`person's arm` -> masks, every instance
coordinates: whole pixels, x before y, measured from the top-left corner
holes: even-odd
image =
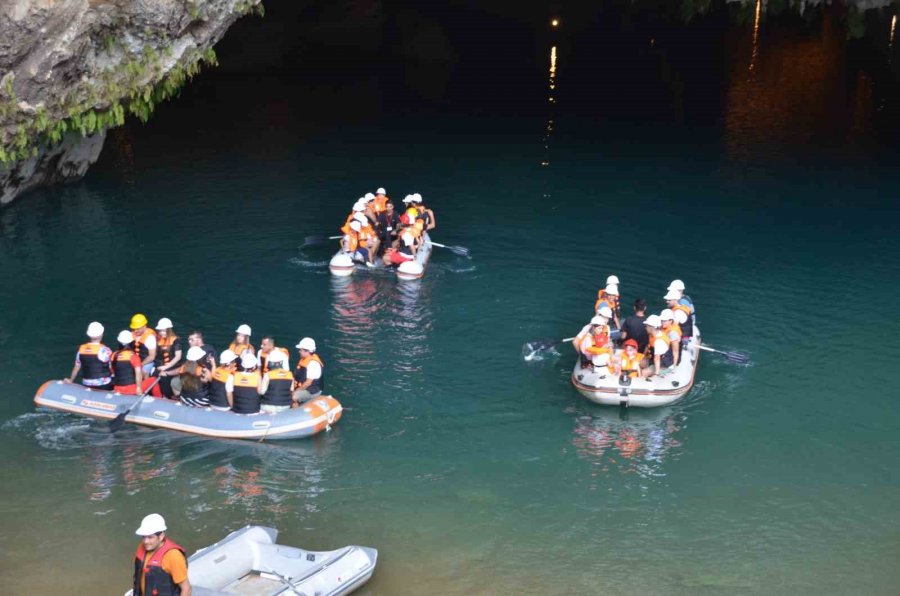
[[[264,395],[268,389],[269,383],[269,376],[268,372],[263,375],[261,381],[258,387],[258,391],[259,395]]]
[[[431,230],[435,228],[436,226],[436,220],[433,211],[430,209],[426,210],[429,216],[429,222],[427,228],[427,230]]]
[[[673,339],[670,343],[670,348],[673,354],[673,366],[675,366],[679,361],[680,340],[675,340]]]
[[[654,359],[654,366],[655,374],[658,376],[661,370],[661,355],[659,354],[655,354]]]
[[[181,596],[191,596],[192,592],[192,588],[188,579],[185,579],[184,581],[178,584],[181,590]]]
[[[225,385],[226,393],[226,397],[229,407],[233,407],[233,375],[229,375],[226,381]]]
[[[142,365],[152,364],[155,360],[157,349],[156,338],[151,334],[147,341],[143,344],[148,348],[148,356],[142,361]]]
[[[73,383],[81,367],[80,360],[76,358],[76,361],[70,374],[68,378],[64,379],[64,383]]]
[[[138,365],[134,367],[135,380],[136,386],[136,394],[140,394],[142,386],[143,378],[143,370],[138,361]]]
[[[181,596],[191,596],[192,592],[192,587],[189,581],[185,556],[180,551],[174,550],[166,554],[163,560],[163,571],[167,572],[174,583],[178,585],[181,590]]]
[[[182,351],[180,348],[180,344],[175,344],[178,346],[174,351],[174,356],[166,366],[158,368],[160,376],[175,376],[167,374],[177,367],[182,357]],[[161,374],[165,371],[165,375]],[[177,375],[177,369],[176,372]]]

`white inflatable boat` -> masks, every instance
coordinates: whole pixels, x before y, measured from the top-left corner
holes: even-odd
[[[268,440],[300,438],[313,435],[328,429],[341,418],[342,405],[331,396],[321,395],[297,407],[274,414],[261,413],[244,415],[231,412],[183,405],[180,401],[144,396],[125,418],[126,422],[151,427],[180,431],[205,436],[220,438]],[[102,419],[114,419],[136,401],[136,396],[91,389],[78,384],[48,381],[39,388],[34,399],[34,405]]]
[[[607,366],[582,368],[578,357],[571,378],[574,387],[586,398],[598,404],[648,408],[667,405],[683,397],[692,387],[699,358],[701,341],[699,329],[695,324],[694,333],[682,355],[678,365],[664,370],[662,374],[646,378],[621,378],[610,372]]]
[[[221,596],[237,594],[248,596],[302,595],[309,596],[337,596],[351,593],[369,580],[375,569],[378,553],[376,549],[359,546],[348,546],[332,551],[310,551],[276,544],[278,530],[262,526],[247,526],[230,534],[224,539],[193,554],[188,560],[188,576],[195,596]],[[124,596],[133,595],[130,589]]]
[[[397,278],[403,280],[410,280],[422,278],[430,258],[433,247],[429,236],[426,232],[423,236],[423,241],[413,260],[405,262],[395,268]],[[329,269],[333,275],[340,277],[347,277],[353,275],[358,269],[363,270],[368,269],[363,260],[356,255],[339,250],[332,258],[329,263]],[[375,270],[385,268],[380,259],[376,259]]]

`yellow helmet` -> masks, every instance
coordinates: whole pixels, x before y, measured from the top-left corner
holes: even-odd
[[[130,326],[131,329],[138,329],[147,325],[148,321],[144,314],[139,313],[134,315],[131,319]]]

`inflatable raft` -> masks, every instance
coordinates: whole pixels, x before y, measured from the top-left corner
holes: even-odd
[[[337,596],[351,593],[367,582],[375,570],[378,552],[373,547],[349,546],[332,551],[311,551],[275,544],[279,532],[274,528],[259,526],[247,526],[230,534],[222,540],[193,554],[188,560],[188,576],[194,596],[223,596],[233,594],[257,596],[295,595],[302,594],[309,596]],[[124,596],[133,596],[130,589]]]
[[[186,406],[178,401],[148,396],[142,398],[126,417],[126,422],[150,427],[168,429],[217,438],[270,440],[308,437],[328,429],[341,418],[342,406],[334,397],[323,395],[305,403],[300,407],[273,414],[262,413],[247,415],[224,411]],[[48,381],[39,388],[33,401],[37,406],[104,419],[114,419],[136,401],[136,396],[95,390],[76,384],[68,384],[61,381]]]
[[[645,378],[630,378],[622,379],[609,371],[606,366],[581,368],[580,358],[576,360],[571,380],[578,392],[595,403],[631,407],[658,407],[672,403],[685,395],[692,387],[699,358],[701,340],[699,329],[694,325],[694,333],[682,355],[678,366],[663,371],[662,375]]]
[[[401,264],[395,268],[397,279],[408,280],[423,278],[433,248],[429,235],[425,233],[423,242],[416,254],[416,258]],[[332,274],[339,277],[349,277],[358,269],[364,270],[369,269],[361,259],[357,259],[340,249],[332,258],[329,263],[329,268]],[[381,269],[385,268],[381,261],[376,261],[375,268]]]

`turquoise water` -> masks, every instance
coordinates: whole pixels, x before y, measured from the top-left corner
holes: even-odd
[[[605,90],[576,86],[589,72],[575,42],[559,56],[557,107],[546,108],[546,55],[507,75],[512,89],[533,85],[542,101],[504,115],[486,98],[482,112],[463,102],[351,112],[350,90],[377,91],[384,80],[342,81],[337,90],[260,76],[249,95],[242,79],[208,76],[144,127],[133,125],[112,134],[99,164],[81,184],[36,194],[0,212],[0,305],[1,387],[0,576],[10,593],[39,593],[66,581],[71,590],[116,594],[128,587],[134,528],[148,511],[164,513],[175,539],[192,551],[247,523],[275,525],[285,543],[325,550],[356,542],[380,549],[379,569],[363,594],[568,593],[895,593],[900,551],[896,391],[892,387],[900,322],[892,310],[900,267],[896,159],[890,122],[871,104],[842,103],[826,122],[802,118],[804,97],[762,103],[763,81],[776,76],[779,47],[797,48],[806,38],[787,29],[751,78],[741,49],[725,51],[725,74],[686,93],[684,112],[640,120],[613,110],[594,118],[575,108]],[[221,349],[241,322],[287,346],[306,334],[316,338],[329,368],[328,388],[347,409],[335,429],[312,440],[263,444],[219,441],[131,427],[111,436],[103,423],[34,409],[30,399],[42,381],[66,374],[87,321],[101,320],[111,336],[136,311],[172,318],[182,334],[197,326]],[[693,391],[673,406],[643,412],[594,406],[569,384],[573,356],[568,345],[538,361],[523,362],[520,347],[531,338],[571,336],[586,322],[600,281],[618,274],[625,304],[642,295],[657,309],[670,279],[685,279],[708,344],[752,355],[747,368],[704,353]],[[436,249],[425,279],[406,285],[376,271],[337,281],[326,268],[334,246],[299,248],[304,236],[334,231],[357,195],[382,185],[396,198],[418,190],[438,214],[435,241],[470,247],[471,260]],[[718,85],[724,90],[717,114],[694,118]],[[635,63],[633,77],[646,88],[657,74]],[[465,74],[480,85],[496,72],[491,64]],[[869,115],[869,128],[851,126],[858,111]],[[829,76],[841,78],[840,67],[824,57]],[[726,28],[749,39],[747,26]]]

